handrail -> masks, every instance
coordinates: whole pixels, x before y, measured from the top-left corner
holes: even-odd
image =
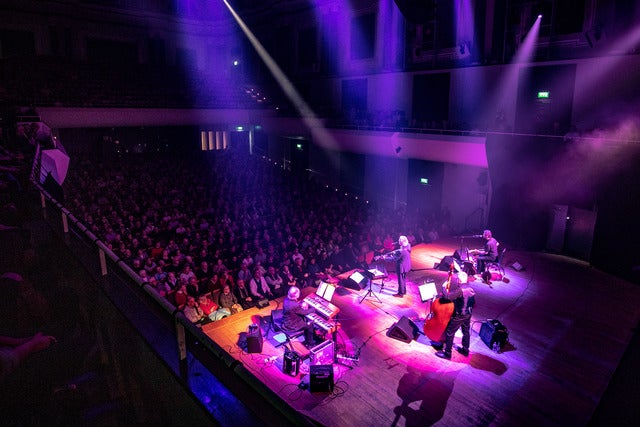
[[[252,372],[209,337],[199,328],[186,318],[182,312],[161,295],[150,285],[142,281],[138,274],[129,266],[65,207],[48,193],[39,183],[32,179],[32,184],[41,194],[43,210],[46,206],[45,201],[59,209],[63,222],[68,221],[88,239],[102,253],[112,261],[115,268],[124,273],[129,282],[139,287],[156,305],[163,312],[174,321],[177,329],[173,331],[178,349],[185,349],[184,333],[182,339],[177,328],[182,328],[194,341],[199,343],[213,359],[207,359],[219,364],[218,368],[202,363],[212,375],[219,377],[212,369],[218,369],[229,373],[234,378],[231,383],[224,383],[224,378],[218,378],[227,388],[246,394],[247,388],[254,394],[244,402],[249,407],[257,407],[263,411],[256,411],[257,416],[269,418],[269,424],[296,425],[313,425],[308,419],[289,405],[276,393],[256,378]],[[187,376],[184,380],[185,384],[189,386],[188,372],[180,372]],[[261,396],[261,400],[256,402],[255,395]],[[182,358],[183,354],[176,354],[176,357]],[[276,411],[267,414],[266,410]],[[157,354],[163,359],[163,354]],[[69,232],[65,227],[65,233]]]

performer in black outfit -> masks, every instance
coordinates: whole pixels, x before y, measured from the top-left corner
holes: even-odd
[[[460,327],[463,335],[461,347],[456,347],[457,351],[466,357],[469,353],[471,312],[475,304],[475,291],[467,283],[468,275],[464,272],[460,272],[456,275],[458,280],[452,281],[448,292],[445,286],[443,286],[443,297],[454,302],[454,311],[445,331],[445,338],[444,349],[436,353],[436,356],[446,359],[451,359],[454,335]]]
[[[492,237],[492,233],[491,230],[484,230],[483,237],[486,241],[484,247],[482,251],[475,250],[470,252],[477,255],[477,263],[478,273],[483,274],[485,271],[487,262],[495,262],[498,257],[498,246],[499,244],[496,239]]]
[[[313,307],[309,307],[305,302],[300,303],[298,300],[300,296],[300,289],[295,286],[291,286],[285,299],[283,305],[283,321],[282,326],[285,331],[292,332],[304,330],[305,338],[305,345],[310,346],[314,344],[314,333],[313,324],[307,324],[305,316],[316,311]]]
[[[394,296],[402,298],[406,291],[406,275],[411,269],[411,246],[406,236],[400,236],[398,242],[400,247],[397,251],[396,260],[396,269],[398,284],[398,292]]]

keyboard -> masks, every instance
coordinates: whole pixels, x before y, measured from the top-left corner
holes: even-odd
[[[328,333],[332,333],[336,330],[338,326],[337,322],[332,321],[324,318],[320,315],[316,313],[311,313],[307,315],[306,314],[306,318],[312,322],[316,326]]]
[[[338,307],[315,294],[312,294],[303,299],[303,301],[313,308],[323,316],[328,319],[330,319],[334,317],[338,314],[340,310]]]

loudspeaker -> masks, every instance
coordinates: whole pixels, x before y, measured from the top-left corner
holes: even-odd
[[[392,325],[387,332],[387,336],[404,342],[409,343],[418,337],[419,330],[415,323],[405,316],[403,316],[400,320]]]
[[[283,371],[284,373],[294,377],[298,375],[300,366],[300,356],[296,351],[287,350],[284,355],[283,362]]]
[[[359,291],[363,289],[367,286],[367,280],[366,276],[362,273],[358,271],[354,271],[349,277],[349,278],[344,280],[341,285],[347,288]]]
[[[309,388],[310,392],[332,392],[334,387],[334,374],[332,365],[311,365],[310,367]]]
[[[255,325],[251,325],[248,332],[246,337],[247,343],[247,353],[261,353],[263,345],[263,339],[262,332],[260,327],[254,327]]]
[[[508,332],[506,327],[499,321],[495,319],[489,319],[481,324],[480,339],[491,349],[495,351],[502,350],[508,340]]]
[[[453,264],[454,266],[455,271],[461,271],[460,265],[459,264],[457,260],[452,256],[445,256],[441,261],[441,262],[435,265],[434,268],[441,271],[449,271],[451,265]]]
[[[265,307],[269,306],[269,300],[265,298],[266,299],[262,299],[257,302],[257,307],[261,309]]]

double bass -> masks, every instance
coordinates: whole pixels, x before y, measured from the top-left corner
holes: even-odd
[[[454,306],[453,302],[441,296],[442,297],[436,297],[431,301],[430,312],[425,321],[423,328],[424,334],[431,340],[441,342],[444,340],[444,333],[454,311]],[[448,278],[444,285],[448,293],[450,288],[454,267],[453,263],[450,266]]]

